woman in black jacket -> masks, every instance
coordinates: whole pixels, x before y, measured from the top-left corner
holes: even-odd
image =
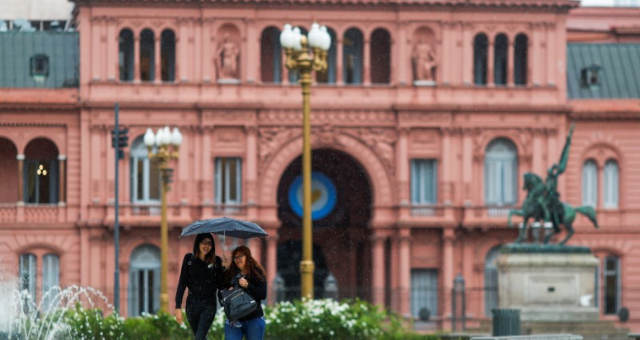
[[[182,264],[175,300],[175,316],[178,323],[183,323],[181,305],[185,289],[189,289],[186,305],[186,314],[196,340],[204,340],[214,319],[216,312],[216,292],[224,283],[224,269],[220,257],[215,256],[215,244],[211,234],[197,234],[193,247],[193,253],[185,254]]]
[[[225,274],[227,288],[236,284],[243,289],[254,298],[258,305],[255,311],[245,317],[233,322],[225,321],[225,340],[241,340],[244,335],[247,340],[262,340],[265,332],[265,322],[263,317],[264,313],[260,302],[266,298],[267,286],[265,272],[263,268],[251,255],[249,248],[245,246],[239,246],[232,251],[232,262]]]

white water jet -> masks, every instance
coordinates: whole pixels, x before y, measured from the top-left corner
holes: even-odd
[[[9,279],[4,276],[0,282],[0,339],[10,339],[47,340],[68,339],[72,328],[64,322],[64,314],[78,305],[85,309],[99,309],[107,314],[114,313],[114,308],[100,291],[91,287],[81,287],[74,285],[64,288],[54,287],[43,293],[39,300],[35,302],[27,290],[18,290],[17,278]]]

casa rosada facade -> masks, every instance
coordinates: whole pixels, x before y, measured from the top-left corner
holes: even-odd
[[[332,38],[327,73],[314,75],[311,103],[314,186],[314,244],[316,296],[361,297],[416,319],[427,314],[436,327],[451,328],[451,290],[456,276],[465,279],[467,324],[487,320],[498,303],[495,262],[498,246],[515,240],[516,230],[507,226],[507,211],[523,203],[522,175],[529,170],[542,175],[559,157],[571,122],[576,124],[568,167],[559,184],[562,199],[574,205],[592,205],[598,209],[599,230],[580,217],[570,244],[590,246],[602,263],[597,276],[597,302],[603,319],[618,320],[616,313],[623,306],[631,311],[625,327],[640,328],[640,245],[637,222],[640,218],[640,107],[637,99],[581,99],[568,96],[568,22],[578,3],[570,0],[460,1],[456,0],[292,2],[262,1],[143,1],[75,0],[79,71],[77,86],[46,88],[5,87],[0,93],[0,259],[5,276],[20,275],[20,285],[39,298],[48,286],[77,284],[98,288],[112,300],[114,267],[120,266],[121,308],[125,316],[155,311],[159,308],[160,228],[160,176],[141,139],[147,128],[178,127],[183,136],[168,198],[169,244],[169,295],[174,293],[182,256],[191,250],[193,238],[179,238],[180,229],[194,220],[226,216],[258,222],[270,236],[247,242],[268,273],[269,301],[298,296],[301,229],[298,197],[302,136],[301,93],[296,74],[286,70],[278,36],[285,22],[308,29],[313,21],[326,25]],[[120,125],[129,128],[129,144],[119,166],[120,263],[114,264],[114,151],[111,145],[115,102],[120,106]],[[238,241],[217,239],[217,253],[228,252]]]

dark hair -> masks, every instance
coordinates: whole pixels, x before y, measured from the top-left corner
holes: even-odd
[[[205,262],[209,263],[213,263],[214,259],[215,251],[215,243],[213,238],[211,234],[207,233],[202,233],[204,234],[198,234],[196,237],[194,241],[193,250],[193,255],[197,257],[198,257],[199,253],[199,244],[205,239],[210,239],[211,241],[211,245],[212,245],[211,249],[205,256]]]
[[[231,264],[228,271],[228,278],[231,279],[241,272],[235,263],[234,259],[237,254],[245,255],[245,267],[247,268],[248,276],[259,279],[265,282],[266,277],[264,268],[252,257],[251,252],[249,248],[243,245],[244,246],[239,246],[232,251],[232,259]]]

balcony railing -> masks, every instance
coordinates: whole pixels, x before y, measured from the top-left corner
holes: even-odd
[[[16,203],[0,203],[0,223],[28,223],[41,224],[55,222],[60,223],[69,221],[66,220],[67,206],[63,204],[59,205],[58,203],[50,204],[25,204],[21,202]]]

